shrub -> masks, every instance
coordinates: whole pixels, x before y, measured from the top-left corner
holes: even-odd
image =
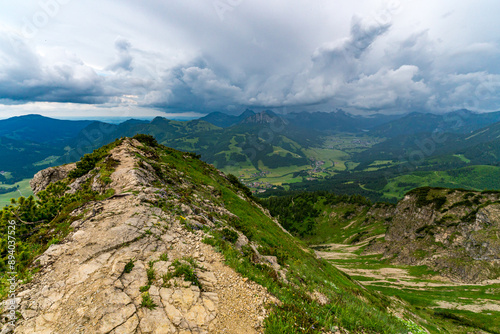
[[[92,153],[84,155],[79,162],[76,163],[76,168],[67,175],[71,178],[77,178],[82,176],[86,174],[90,171],[95,168],[96,164],[103,159],[109,154],[109,151],[118,145],[123,141],[121,140],[116,140],[111,143],[93,151]]]
[[[163,277],[164,284],[169,280],[174,277],[183,277],[185,281],[190,282],[194,285],[198,286],[201,290],[202,287],[194,270],[198,266],[195,261],[191,258],[186,258],[181,261],[176,259],[172,264],[174,271],[169,273]]]
[[[134,266],[134,263],[132,259],[125,265],[123,273],[130,273],[132,270]]]
[[[448,199],[444,196],[439,196],[433,197],[430,193],[431,190],[438,190],[443,188],[422,187],[422,188],[413,189],[406,194],[408,195],[412,195],[416,196],[417,201],[416,202],[417,207],[421,207],[429,205],[434,204],[436,210],[440,210]]]
[[[238,238],[238,234],[235,232],[227,228],[224,228],[221,232],[223,238],[228,241],[232,243],[236,242]]]
[[[156,139],[153,136],[145,134],[137,134],[132,138],[137,140],[147,146],[154,147],[158,147],[160,146]]]

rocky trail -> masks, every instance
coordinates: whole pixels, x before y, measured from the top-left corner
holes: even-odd
[[[158,189],[151,186],[154,177],[150,171],[138,167],[135,155],[139,142],[132,140],[127,140],[111,152],[118,165],[112,175],[110,187],[123,196],[113,196],[103,201],[87,203],[71,215],[81,217],[72,223],[73,230],[61,243],[52,245],[38,260],[42,269],[31,282],[21,287],[18,295],[19,309],[23,319],[17,325],[15,333],[43,334],[93,333],[123,334],[128,333],[260,333],[266,313],[265,304],[275,300],[263,287],[244,278],[224,263],[222,256],[202,241],[205,234],[201,231],[187,231],[176,216],[149,204],[157,197]],[[179,277],[168,278],[175,265],[191,266],[199,280],[198,286]],[[185,204],[182,213],[188,218],[193,210]],[[1,333],[9,333],[7,324]],[[45,184],[37,187],[38,191],[44,188]]]

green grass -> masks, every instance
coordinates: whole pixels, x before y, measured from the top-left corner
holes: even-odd
[[[143,293],[142,294],[142,299],[141,306],[144,307],[149,308],[147,309],[152,310],[159,306],[153,301],[149,293],[150,292],[145,292]]]
[[[453,308],[447,309],[440,308],[440,301],[463,307],[471,307],[476,304],[489,303],[498,303],[500,299],[500,284],[480,285],[438,285],[444,283],[430,279],[438,274],[424,266],[391,265],[388,261],[381,261],[382,254],[374,254],[372,255],[361,255],[339,259],[329,260],[332,264],[355,270],[359,269],[377,272],[384,268],[396,268],[406,270],[408,277],[401,278],[401,282],[395,279],[388,278],[385,282],[366,274],[358,274],[352,277],[357,280],[366,283],[367,288],[371,291],[380,293],[386,296],[391,296],[404,301],[413,307],[413,311],[424,319],[431,320],[426,326],[431,333],[447,332],[452,333],[469,333],[473,330],[482,329],[492,333],[499,333],[500,325],[498,318],[500,312],[492,311],[475,312]],[[435,311],[445,312],[449,316],[442,316]],[[433,283],[430,287],[426,283]],[[414,281],[415,287],[411,286]]]
[[[51,184],[37,194],[38,200],[31,196],[13,200],[11,205],[4,207],[0,210],[0,230],[2,234],[0,241],[0,299],[6,296],[6,276],[8,259],[6,231],[10,221],[17,221],[16,234],[16,267],[19,281],[28,282],[32,276],[39,268],[37,263],[33,263],[34,259],[43,252],[51,245],[58,243],[62,240],[72,231],[71,224],[75,221],[82,218],[82,214],[75,216],[70,214],[89,201],[101,201],[113,195],[115,190],[109,189],[103,195],[91,190],[91,179],[87,180],[77,192],[73,194],[65,193],[72,179],[66,179]],[[121,141],[117,141],[100,149],[101,153],[105,153]],[[19,220],[36,223],[34,224],[21,224]],[[98,174],[96,170],[91,173]]]
[[[464,321],[457,321],[456,317],[442,316],[444,322],[440,323],[454,333],[457,326],[464,326],[472,328],[487,330],[492,333],[500,333],[500,312],[494,311],[475,312],[464,310],[438,308],[439,301],[458,303],[462,305],[473,304],[479,299],[488,299],[499,300],[496,296],[484,293],[485,290],[498,288],[499,285],[483,286],[456,286],[434,287],[428,287],[424,289],[416,289],[386,286],[379,284],[372,284],[367,287],[371,290],[377,291],[389,296],[394,296],[403,300],[420,310],[419,314],[426,313],[433,316],[436,311],[443,313],[450,313],[464,319]]]
[[[324,171],[310,175],[306,172],[313,170],[311,164],[287,166],[275,168],[270,168],[262,163],[262,161],[258,161],[257,168],[247,161],[239,163],[234,166],[226,166],[221,169],[226,173],[230,173],[238,176],[242,176],[244,182],[267,182],[273,185],[287,187],[287,184],[302,182],[304,177],[312,177],[321,179],[329,176],[333,176],[339,172],[355,168],[359,164],[350,161],[352,151],[361,152],[369,147],[369,146],[381,141],[381,139],[364,136],[347,135],[342,135],[330,136],[325,139],[323,146],[304,148],[299,144],[285,137],[280,138],[283,142],[291,145],[292,149],[303,152],[306,158],[316,161],[324,161],[324,165],[320,166]],[[231,153],[242,153],[242,149],[236,145],[236,141],[232,138],[229,146],[229,150],[223,151],[227,159]],[[273,146],[273,152],[267,155],[276,155],[283,156],[289,153],[295,157],[299,156],[295,153],[281,147]],[[254,177],[251,175],[263,171],[270,172],[265,176]],[[370,145],[359,144],[359,140]],[[293,175],[302,172],[301,176]]]
[[[162,169],[164,176],[181,196],[181,200],[190,201],[190,196],[184,193],[195,192],[199,199],[209,199],[216,204],[224,203],[225,208],[237,217],[217,216],[219,220],[224,221],[244,234],[266,254],[269,253],[277,256],[281,264],[287,268],[288,284],[278,279],[279,274],[271,267],[254,261],[254,255],[250,247],[244,248],[241,252],[216,229],[209,231],[213,236],[204,240],[223,254],[227,264],[243,275],[267,288],[269,292],[281,300],[283,304],[273,306],[266,324],[266,333],[284,332],[320,333],[324,329],[329,329],[339,325],[351,331],[363,331],[381,333],[407,333],[407,327],[395,317],[389,314],[385,308],[391,303],[382,296],[368,292],[325,261],[316,259],[313,253],[305,248],[305,244],[285,233],[254,204],[241,198],[237,194],[240,189],[218,175],[212,167],[194,158],[184,158],[182,153],[168,149],[160,154],[160,161],[169,166],[175,166],[175,170],[183,173],[183,183],[207,184],[215,189],[208,193],[200,187],[176,188],[172,181],[179,177],[173,171],[172,167]],[[179,260],[174,267],[173,271],[164,277],[165,282],[176,275],[193,282],[196,272],[193,265]],[[326,305],[321,305],[309,297],[311,291],[320,291],[331,301]],[[214,197],[213,192],[219,195]]]
[[[462,307],[471,307],[479,301],[497,303],[500,298],[500,284],[486,286],[474,285],[461,286],[457,285],[446,285],[441,281],[437,281],[437,273],[424,265],[414,266],[391,264],[390,259],[384,259],[382,254],[363,255],[368,243],[357,244],[355,248],[350,245],[353,241],[362,241],[371,236],[384,235],[387,221],[389,221],[384,210],[391,206],[379,203],[372,205],[346,201],[334,204],[327,202],[325,194],[317,193],[317,195],[307,194],[290,195],[287,203],[286,197],[262,201],[273,213],[276,208],[280,209],[280,221],[285,225],[286,212],[281,209],[289,207],[297,214],[303,211],[304,203],[312,203],[312,207],[320,213],[315,219],[315,223],[309,234],[305,234],[301,238],[308,244],[314,244],[317,251],[326,252],[325,258],[329,252],[336,253],[333,259],[327,261],[356,275],[352,278],[365,283],[370,291],[386,296],[391,296],[406,303],[411,311],[426,321],[425,327],[432,333],[472,333],[482,328],[494,333],[498,332],[498,324],[494,317],[498,315],[496,311],[476,313],[470,311],[449,309],[456,316],[444,317],[435,314],[434,310],[445,302]],[[437,207],[442,206],[441,195],[449,191],[445,189],[431,189],[421,188],[416,191],[421,205],[433,204]],[[401,271],[382,272],[387,268],[401,269]],[[413,255],[422,257],[427,255],[421,250]],[[334,251],[329,251],[329,243],[339,244],[333,246]],[[303,216],[299,216],[299,221],[304,221]],[[475,195],[471,193],[468,197],[472,199]],[[315,211],[309,208],[308,212]]]
[[[196,268],[201,268],[194,259],[190,258],[185,258],[180,260],[178,259],[173,262],[171,266],[175,269],[162,277],[164,286],[168,286],[170,280],[175,277],[179,277],[183,278],[185,282],[190,282],[195,285],[202,289],[202,286],[195,272]]]
[[[350,155],[343,151],[337,149],[319,148],[311,148],[309,149],[304,149],[304,151],[307,155],[308,158],[313,158],[318,161],[325,161],[325,165],[323,167],[329,170],[345,170],[346,168],[345,162],[350,159]]]
[[[60,157],[58,156],[50,156],[46,158],[45,159],[35,163],[33,163],[34,166],[38,166],[51,165]]]
[[[466,158],[463,154],[456,154],[452,156],[459,158],[462,161],[468,163],[470,163],[470,160]]]
[[[12,198],[17,198],[22,196],[27,197],[33,195],[33,191],[32,191],[30,186],[29,183],[31,179],[25,179],[19,182],[18,182],[13,185],[1,185],[0,187],[8,188],[13,187],[19,185],[19,189],[13,192],[8,193],[0,195],[0,208],[9,205]]]
[[[176,194],[180,202],[198,204],[207,199],[215,205],[223,206],[235,216],[226,215],[222,212],[212,212],[215,228],[204,227],[211,236],[203,240],[224,255],[225,262],[237,272],[263,286],[282,303],[269,306],[269,316],[265,321],[265,333],[318,333],[333,331],[339,326],[351,332],[376,333],[408,333],[409,325],[390,313],[388,308],[394,304],[389,298],[365,288],[324,260],[318,259],[305,243],[283,232],[254,202],[247,200],[241,186],[220,175],[215,168],[200,161],[196,155],[158,146],[151,136],[136,137],[148,146],[143,148],[147,153],[136,155],[141,159],[149,162],[158,176],[155,186],[164,187]],[[34,237],[43,236],[51,240],[61,240],[68,231],[72,220],[71,213],[85,201],[102,199],[95,194],[79,194],[75,200],[54,209],[53,216],[45,231],[41,231]],[[358,210],[359,216],[349,228],[344,229],[345,238],[378,233],[382,222],[375,222],[372,228],[363,225],[366,214],[365,209],[353,204],[357,201],[345,206],[339,205],[331,210],[338,210],[339,226],[334,226],[337,230],[349,224],[351,212]],[[257,254],[248,246],[238,250],[233,243],[235,234],[220,231],[229,226],[242,232],[264,254],[277,256],[279,263],[285,271],[281,273],[264,263],[259,262]],[[163,278],[166,285],[172,277],[180,277],[197,285],[196,270],[203,270],[191,258],[173,261],[171,271]],[[107,153],[105,148],[84,158],[75,176],[88,171],[96,166],[109,167],[103,160]],[[147,291],[150,284],[156,279],[152,261],[147,270],[148,284],[142,288],[142,307],[153,309],[157,306]],[[171,213],[175,210],[166,199],[153,204]],[[320,292],[329,301],[325,304],[320,304],[310,296],[314,292]],[[363,259],[362,265],[373,266],[380,262],[377,257]],[[47,243],[35,244],[26,242],[26,247],[38,247],[42,251]],[[62,196],[66,184],[61,184],[56,193]],[[410,312],[405,312],[403,317],[418,321]],[[124,270],[132,270],[133,260],[125,265]],[[319,226],[327,227],[326,222],[320,222]],[[286,274],[286,281],[279,277]]]
[[[493,311],[473,312],[465,310],[439,308],[439,301],[451,303],[465,307],[478,303],[478,301],[496,303],[500,300],[500,284],[482,285],[449,285],[439,286],[439,282],[425,279],[436,274],[425,266],[406,266],[390,265],[376,259],[376,255],[354,258],[330,260],[331,263],[352,269],[379,270],[383,268],[395,268],[406,269],[411,278],[403,279],[408,282],[423,283],[432,283],[436,286],[428,286],[412,287],[404,284],[394,279],[387,279],[390,283],[382,282],[370,276],[358,275],[352,277],[361,282],[366,282],[369,290],[398,298],[415,307],[414,312],[425,319],[432,319],[436,326],[427,326],[431,333],[440,333],[439,327],[451,333],[467,333],[466,329],[460,329],[460,327],[472,329],[483,329],[495,334],[500,332],[500,324],[498,316],[500,312]],[[449,312],[459,318],[435,315],[436,310]],[[436,316],[440,319],[435,320]]]
[[[454,188],[462,188],[480,191],[487,189],[500,189],[500,167],[494,166],[470,166],[451,171],[416,172],[391,179],[382,191],[386,197],[402,198],[406,192],[415,188],[424,186]]]

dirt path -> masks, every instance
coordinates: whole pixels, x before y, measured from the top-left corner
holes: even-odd
[[[456,303],[444,301],[438,301],[438,306],[435,308],[442,308],[462,310],[470,311],[474,312],[479,313],[486,311],[493,311],[500,312],[500,302],[491,300],[484,300],[478,299],[474,305],[466,304]]]

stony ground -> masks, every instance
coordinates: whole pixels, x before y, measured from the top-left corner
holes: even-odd
[[[99,202],[89,203],[72,214],[83,216],[72,224],[73,230],[63,242],[52,246],[38,259],[42,269],[29,284],[24,285],[18,295],[22,318],[15,329],[15,333],[45,334],[92,333],[259,333],[266,315],[265,304],[276,301],[264,288],[246,279],[225,264],[221,255],[202,242],[204,235],[202,231],[191,232],[185,229],[176,216],[152,206],[148,201],[154,198],[158,190],[150,185],[154,178],[151,172],[137,167],[135,153],[138,142],[127,140],[113,151],[113,158],[120,163],[111,177],[111,186],[118,195]],[[172,265],[175,261],[187,258],[196,264],[195,271],[201,287],[177,277],[167,280],[167,275],[175,269]],[[149,285],[149,296],[154,306],[150,308],[143,306],[144,294],[140,289]],[[189,206],[183,205],[186,216],[193,213]],[[125,268],[128,263],[134,264],[129,272]],[[3,331],[9,332],[8,326],[4,326]]]

